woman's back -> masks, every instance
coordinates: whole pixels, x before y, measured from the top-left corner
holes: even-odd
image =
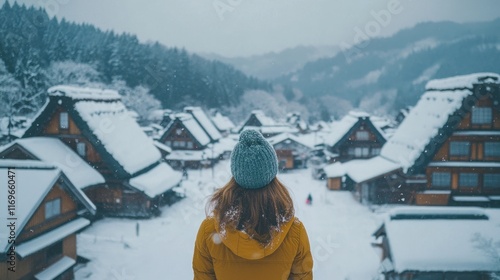
[[[312,279],[312,269],[313,261],[311,256],[307,234],[303,225],[296,217],[282,225],[281,229],[273,238],[272,242],[268,245],[264,246],[241,231],[231,230],[220,233],[215,219],[210,217],[204,220],[199,230],[196,242],[193,264],[195,279],[203,280],[207,279],[228,280],[239,279],[237,280],[256,279],[263,280],[268,279],[272,280],[285,279]]]
[[[259,132],[250,130],[243,132],[231,155],[231,172],[233,176],[226,185],[214,193],[209,203],[209,216],[201,225],[197,236],[193,259],[194,280],[216,279],[221,280],[243,280],[247,279],[268,280],[295,279],[312,279],[312,270],[313,262],[306,230],[301,222],[294,217],[293,202],[287,189],[276,177],[278,169],[276,152]]]

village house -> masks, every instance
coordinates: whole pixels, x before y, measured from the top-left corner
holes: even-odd
[[[101,174],[106,183],[86,188],[83,190],[97,207],[99,214],[116,216],[147,217],[158,214],[160,206],[170,203],[176,199],[174,188],[179,185],[182,175],[163,161],[159,150],[130,115],[121,101],[121,97],[116,91],[65,86],[56,86],[48,90],[49,99],[34,119],[32,124],[25,133],[23,138],[37,137],[47,137],[58,138],[97,171]]]
[[[482,208],[468,207],[399,207],[391,211],[381,227],[374,234],[375,239],[372,244],[380,253],[381,258],[380,273],[384,275],[384,279],[404,280],[419,279],[445,280],[450,279],[494,279],[493,274],[500,276],[500,268],[498,254],[492,253],[490,245],[500,241],[500,229],[494,222],[489,220],[488,214]]]
[[[492,73],[480,73],[431,81],[426,84],[426,91],[382,149],[378,159],[368,160],[361,164],[339,164],[328,167],[329,181],[343,180],[348,183],[347,189],[353,190],[358,198],[365,203],[393,203],[395,199],[400,203],[408,203],[420,205],[464,205],[499,206],[500,194],[500,120],[500,76]],[[358,180],[352,180],[355,176],[369,169],[375,172]]]
[[[53,164],[59,167],[73,184],[76,187],[81,190],[88,188],[101,186],[105,184],[105,180],[103,176],[93,168],[74,151],[64,144],[60,139],[52,137],[31,137],[18,139],[3,147],[0,153],[0,159],[38,160],[49,164]]]
[[[298,112],[292,112],[287,114],[286,119],[286,123],[293,127],[297,129],[299,133],[304,134],[311,132],[309,126],[306,121],[302,119],[301,114]]]
[[[217,110],[213,110],[211,117],[211,120],[220,133],[225,137],[227,137],[235,127],[234,123],[226,116],[225,116]]]
[[[302,139],[294,135],[287,133],[283,133],[267,139],[274,148],[278,157],[279,169],[284,170],[302,168],[307,168],[307,161],[314,147],[310,144]]]
[[[199,168],[203,166],[210,166],[216,162],[221,154],[219,150],[214,148],[214,140],[209,135],[195,119],[193,115],[188,113],[180,113],[172,115],[172,119],[162,135],[158,141],[171,148],[172,152],[166,157],[168,163],[173,167],[178,169],[187,168]],[[217,142],[221,137],[217,138]]]
[[[235,129],[237,133],[241,133],[244,129],[252,129],[257,130],[262,133],[264,137],[268,138],[269,137],[275,136],[282,133],[297,133],[298,129],[291,127],[287,124],[282,124],[277,122],[271,118],[265,115],[264,111],[258,110],[253,110],[247,119],[239,127]]]
[[[325,144],[327,151],[334,155],[330,160],[330,162],[343,162],[355,159],[366,159],[379,155],[382,147],[386,142],[386,138],[381,128],[375,125],[372,120],[374,118],[363,112],[351,111],[339,121],[334,122],[331,126],[331,132],[325,139]]]
[[[0,194],[2,201],[9,202],[9,209],[5,203],[5,209],[0,210],[0,218],[9,225],[8,230],[3,230],[0,239],[0,279],[74,279],[73,268],[78,261],[76,241],[76,233],[88,226],[91,222],[87,218],[93,216],[96,212],[95,206],[82,191],[75,187],[65,174],[56,166],[41,161],[23,160],[0,160],[0,173],[4,179],[0,183],[1,189],[6,191]],[[7,199],[7,189],[14,191],[15,200]]]

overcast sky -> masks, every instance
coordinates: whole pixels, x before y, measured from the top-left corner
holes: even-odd
[[[226,56],[243,56],[281,50],[299,45],[331,45],[343,43],[351,44],[355,37],[357,28],[368,31],[374,36],[387,36],[403,28],[410,27],[419,22],[449,20],[458,22],[485,21],[500,17],[500,0],[362,0],[190,0],[20,0],[17,2],[46,7],[50,15],[66,18],[71,21],[91,23],[100,28],[136,34],[141,41],[158,41],[168,46],[184,47],[192,52],[211,52]],[[381,16],[382,24],[376,23],[374,13],[381,15],[390,14],[390,18]]]

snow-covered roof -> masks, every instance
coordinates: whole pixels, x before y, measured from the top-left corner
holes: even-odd
[[[314,147],[314,145],[310,145],[312,144],[308,142],[303,140],[303,139],[296,136],[292,134],[288,133],[282,133],[275,136],[271,137],[267,139],[268,141],[271,145],[275,145],[282,142],[287,140],[291,140],[296,142],[302,145],[311,149],[315,148]]]
[[[499,74],[488,74],[481,73],[476,74],[431,81],[426,86],[427,90],[400,125],[393,135],[384,146],[381,151],[381,155],[389,159],[401,164],[405,172],[414,165],[415,161],[421,156],[427,146],[434,138],[438,136],[439,131],[448,121],[451,115],[461,108],[463,100],[467,97],[473,94],[472,89],[472,83],[480,83],[484,81],[494,81],[498,83]]]
[[[24,160],[0,160],[0,175],[3,178],[8,178],[8,168],[14,168],[15,178],[16,194],[17,202],[15,206],[16,227],[16,237],[20,234],[21,230],[31,217],[38,206],[52,187],[56,182],[60,175],[60,170],[52,165],[38,161]],[[0,189],[5,191],[0,192],[0,198],[2,201],[2,205],[6,205],[7,199],[7,184],[8,180],[0,180]],[[5,233],[0,236],[0,252],[6,252],[9,246],[8,237]],[[0,215],[1,220],[7,221],[9,212],[2,208]]]
[[[54,164],[61,169],[73,184],[77,188],[82,189],[89,186],[104,183],[105,181],[102,175],[89,165],[72,150],[57,138],[43,137],[31,137],[29,138],[18,139],[6,146],[3,150],[4,151],[16,145],[20,146],[30,154],[40,160],[50,164]]]
[[[166,163],[162,162],[155,167],[149,171],[143,174],[137,176],[129,180],[129,184],[133,187],[142,191],[147,195],[152,198],[163,193],[177,185],[178,185],[181,180],[182,176],[180,172],[174,170]]]
[[[61,170],[52,164],[36,160],[26,160],[2,159],[0,162],[0,175],[8,179],[9,172],[9,168],[14,168],[15,179],[16,202],[14,214],[18,226],[16,228],[16,236],[18,236],[22,230],[53,186],[62,175]],[[76,188],[72,183],[68,183],[69,192],[85,206],[91,213],[95,213],[96,207],[81,190]],[[7,242],[7,236],[0,236],[0,252],[7,250],[10,245]],[[7,221],[8,215],[8,211],[0,211],[0,219]],[[0,181],[0,189],[7,190],[7,179]],[[7,192],[1,192],[0,197],[3,201],[7,201]],[[16,245],[16,253],[18,248]]]
[[[354,182],[359,183],[366,181],[397,170],[401,168],[398,164],[382,157],[379,156],[368,159],[362,159],[352,160],[347,162],[341,163],[339,162],[331,164],[325,167],[324,170],[328,178],[340,177],[346,175],[350,177]]]
[[[228,131],[234,128],[235,126],[233,122],[226,116],[223,115],[219,112],[218,112],[213,116],[211,118],[214,124],[218,129],[220,131]]]
[[[129,114],[125,106],[120,100],[116,100],[108,102],[97,102],[94,100],[81,100],[75,102],[74,107],[83,120],[86,122],[92,132],[107,151],[123,168],[128,174],[133,174],[151,165],[160,160],[161,155],[157,148],[153,145],[153,140],[148,137],[133,118]]]
[[[208,145],[206,144],[210,143],[210,139],[208,135],[194,118],[192,115],[184,113],[178,113],[177,115],[176,113],[176,118],[180,121],[193,137],[195,137],[198,142],[203,146]]]
[[[493,244],[500,241],[500,228],[488,219],[487,215],[481,208],[433,207],[405,207],[401,209],[397,208],[393,210],[385,221],[384,226],[388,240],[393,268],[396,273],[408,271],[446,271],[450,272],[457,271],[500,271],[499,261],[490,255],[491,250],[496,250],[496,254],[500,253],[495,247],[488,247],[487,243],[491,240]]]
[[[189,113],[192,114],[195,119],[206,132],[213,141],[217,141],[218,140],[222,137],[219,131],[215,126],[210,120],[206,113],[199,107],[186,107],[185,106],[184,111]]]
[[[168,153],[171,153],[172,151],[172,149],[168,146],[158,141],[154,141],[154,145],[159,149],[164,151]]]
[[[386,136],[380,127],[381,125],[385,125],[389,122],[385,119],[377,117],[371,117],[368,113],[360,111],[351,111],[346,115],[341,120],[332,122],[330,126],[330,132],[325,138],[325,144],[329,146],[333,146],[337,144],[351,129],[360,119],[365,119],[371,121],[374,126],[381,135],[384,137]]]
[[[82,229],[90,224],[90,220],[81,217],[64,224],[41,235],[20,244],[21,245],[16,245],[16,252],[19,256],[23,258],[39,251],[51,245],[58,241],[63,239],[69,235],[74,233]]]
[[[214,149],[208,148],[207,148],[203,150],[175,150],[170,154],[165,157],[168,160],[174,160],[178,161],[182,160],[187,161],[198,161],[205,160],[216,159],[225,151],[218,149],[214,146]]]
[[[106,89],[88,88],[75,86],[65,85],[58,85],[52,87],[48,89],[49,96],[64,96],[69,97],[75,100],[83,99],[100,100],[120,100],[121,98],[118,92],[114,90]]]
[[[441,79],[437,79],[429,81],[426,85],[425,89],[428,91],[435,91],[461,89],[473,89],[473,84],[482,83],[498,83],[500,78],[499,74],[493,73],[475,73],[473,74],[457,76]]]
[[[54,279],[65,271],[72,267],[72,266],[76,264],[75,260],[67,256],[63,256],[62,258],[48,267],[46,268],[41,272],[35,275],[34,274],[35,279],[40,280],[50,280]]]
[[[291,127],[287,125],[276,125],[272,126],[262,126],[258,127],[250,126],[245,126],[242,131],[250,129],[252,130],[256,130],[260,132],[265,136],[269,134],[290,133],[298,133],[298,129]]]
[[[276,125],[276,122],[271,118],[267,116],[266,115],[262,110],[253,110],[250,115],[254,115],[258,120],[261,124],[263,126],[271,126]]]

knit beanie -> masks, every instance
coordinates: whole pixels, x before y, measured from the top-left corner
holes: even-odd
[[[239,140],[231,154],[231,171],[234,178],[238,185],[247,189],[258,189],[266,186],[276,177],[278,169],[278,162],[276,153],[274,149],[262,135],[261,133],[255,130],[245,130],[240,135]]]

